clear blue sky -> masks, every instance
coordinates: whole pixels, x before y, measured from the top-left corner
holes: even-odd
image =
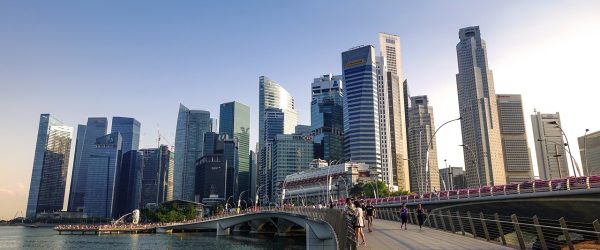
[[[535,107],[544,112],[561,112],[564,126],[573,143],[585,128],[598,131],[599,118],[579,116],[583,110],[599,106],[592,91],[581,91],[598,85],[597,74],[600,38],[600,1],[287,1],[0,1],[0,136],[3,140],[0,147],[0,218],[12,217],[16,211],[25,209],[40,113],[51,113],[74,127],[91,116],[127,116],[137,118],[142,124],[142,147],[155,146],[157,127],[173,143],[178,104],[182,103],[190,108],[208,110],[217,118],[220,103],[236,100],[251,106],[252,126],[251,142],[257,142],[258,76],[265,75],[278,82],[295,96],[301,123],[310,124],[310,84],[314,78],[327,73],[341,74],[340,53],[355,45],[376,44],[377,31],[401,35],[404,70],[413,94],[429,94],[438,124],[458,116],[455,75],[457,71],[455,46],[458,40],[458,28],[478,24],[487,43],[490,67],[494,72],[497,93],[522,93],[525,103],[526,122],[530,128],[529,115]],[[447,157],[449,164],[462,166],[460,127],[457,122],[438,134],[440,166]]]

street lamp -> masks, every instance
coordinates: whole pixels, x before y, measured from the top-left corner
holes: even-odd
[[[229,203],[228,203],[230,198],[231,198],[234,196],[232,195],[228,197],[226,201],[225,206],[226,213],[228,213],[228,207]]]
[[[426,151],[425,174],[426,172],[425,181],[425,191],[426,193],[428,189],[428,185],[429,159],[429,151],[432,146],[432,143],[435,136],[440,129],[447,124],[454,121],[458,121],[462,119],[462,117],[457,118],[452,120],[450,120],[444,123],[436,129],[431,137],[430,137],[428,145]]]
[[[476,158],[476,156],[474,152],[469,146],[465,144],[461,144],[460,147],[463,147],[468,149],[472,155],[472,163],[475,165],[476,169],[479,187],[480,189],[481,187],[481,179],[480,174],[479,167],[475,160]]]
[[[572,165],[573,171],[574,176],[577,176],[578,168],[576,170],[574,158],[571,153],[570,144],[567,137],[559,123],[556,121],[552,121],[548,123],[556,125],[555,127],[560,129],[562,135],[565,139],[567,148],[568,148],[568,152],[570,156]],[[581,172],[580,175],[581,177]]]
[[[104,200],[105,206],[105,217],[107,218],[111,217],[109,215],[108,203],[109,197],[109,181],[110,163],[110,159],[111,159],[110,155],[95,155],[93,154],[89,156],[92,158],[107,158],[106,178],[106,189],[105,187],[106,192],[105,201]]]
[[[539,139],[536,141],[543,142],[543,141],[553,143],[555,148],[555,155],[552,156],[555,157],[557,161],[557,166],[559,174],[559,178],[563,178],[562,176],[562,172],[559,157],[563,155],[559,155],[558,146],[560,144],[552,141],[549,141],[545,139]],[[563,148],[564,150],[565,151],[569,151],[567,150]],[[571,157],[573,156],[568,152]],[[567,165],[567,171],[568,169],[568,163]],[[564,148],[564,145],[560,145],[563,146]],[[547,167],[550,168],[550,166]],[[550,171],[550,169],[547,170]],[[547,146],[546,149],[547,151]],[[568,173],[567,174],[568,176]]]
[[[237,202],[238,211],[239,211],[241,203],[241,198],[244,193],[248,191],[247,190],[243,190],[238,197],[238,204]]]
[[[258,206],[259,204],[259,190],[266,184],[262,184],[258,186],[255,193],[256,197],[255,198],[255,206]]]
[[[587,148],[586,140],[587,134],[589,131],[589,129],[585,129],[584,140],[584,158],[586,170],[586,176],[590,176],[590,171],[589,173],[590,166],[588,164],[588,159],[586,150]]]
[[[349,195],[348,190],[348,186],[347,182],[345,178],[341,176],[337,176],[339,177],[337,179],[339,180],[340,179],[344,181],[345,190],[346,192],[346,197],[345,195],[346,199]]]

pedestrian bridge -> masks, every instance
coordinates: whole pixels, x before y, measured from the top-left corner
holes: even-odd
[[[286,235],[293,229],[298,227],[302,228],[306,236],[306,245],[308,249],[346,249],[346,245],[353,244],[347,239],[351,238],[351,228],[348,227],[346,220],[342,211],[335,209],[303,209],[269,210],[263,210],[228,216],[213,217],[204,219],[200,221],[196,221],[174,224],[157,228],[157,232],[169,232],[201,230],[211,229],[216,231],[218,235],[229,235],[232,229],[237,226],[244,225],[249,225],[251,228],[251,232],[261,232],[265,229],[267,225],[275,226],[278,235]]]

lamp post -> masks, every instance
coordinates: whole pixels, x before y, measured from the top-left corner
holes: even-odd
[[[461,147],[467,148],[467,149],[472,155],[472,160],[473,164],[475,164],[477,175],[479,188],[481,188],[481,181],[479,167],[475,160],[476,158],[476,156],[474,152],[469,146],[465,144],[458,145]]]
[[[447,124],[454,121],[458,121],[462,119],[462,117],[457,118],[452,120],[450,120],[444,123],[436,129],[430,138],[429,141],[426,151],[425,174],[426,172],[425,181],[425,192],[429,191],[428,190],[428,183],[429,161],[429,151],[432,146],[432,143],[435,136],[440,129]]]
[[[225,206],[226,214],[228,214],[229,210],[228,212],[229,199],[233,197],[233,195],[232,195],[228,197],[226,201]]]
[[[556,121],[552,121],[548,123],[556,125],[555,127],[560,129],[562,135],[565,139],[567,148],[568,148],[568,152],[570,156],[572,165],[573,171],[574,176],[577,176],[578,169],[576,169],[574,159],[571,153],[570,144],[567,137],[559,123]],[[580,175],[581,177],[581,174]]]
[[[95,155],[93,154],[89,156],[92,158],[107,158],[106,178],[106,185],[105,189],[106,191],[105,202],[104,200],[105,206],[105,218],[109,218],[110,217],[108,209],[109,191],[109,183],[110,163],[110,159],[111,159],[110,155]]]
[[[259,203],[259,190],[266,184],[262,184],[258,186],[255,193],[255,207],[258,207]]]
[[[238,206],[238,211],[239,213],[241,202],[241,198],[244,193],[248,191],[247,190],[243,190],[238,197],[237,208]]]
[[[349,195],[348,190],[348,186],[347,182],[345,178],[341,176],[338,176],[338,180],[340,179],[344,181],[345,190],[346,192],[346,197],[345,195],[346,199]]]
[[[559,178],[563,178],[559,157],[563,155],[559,155],[558,146],[560,144],[552,141],[549,141],[545,139],[538,139],[539,142],[546,142],[553,143],[555,148],[555,155],[552,156],[555,157],[557,161],[557,165],[559,174]],[[573,156],[568,152],[571,158]],[[565,150],[563,151],[568,151],[567,149],[563,148]],[[562,146],[564,147],[564,145],[560,145]],[[567,165],[567,169],[568,171],[568,167]],[[547,170],[550,171],[550,169]],[[568,176],[568,173],[567,174]]]
[[[586,176],[589,176],[590,174],[590,170],[589,172],[590,166],[588,164],[588,159],[586,150],[587,148],[586,140],[587,134],[589,131],[589,129],[585,129],[584,140],[584,158],[586,170]]]
[[[418,183],[422,183],[421,182],[422,175],[421,177],[422,172],[419,174],[415,168],[415,164],[409,159],[407,158],[402,160],[407,160],[408,164],[409,162],[409,167],[413,169],[414,170],[416,175],[417,175],[417,183],[417,187],[419,191],[419,195],[423,194],[422,193],[421,187]]]

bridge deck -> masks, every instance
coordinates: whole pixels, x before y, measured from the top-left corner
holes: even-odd
[[[359,246],[358,249],[371,249],[375,250],[386,249],[478,249],[513,249],[504,246],[478,239],[471,238],[460,235],[454,235],[450,233],[424,227],[422,231],[417,226],[409,224],[408,230],[400,229],[400,223],[391,221],[376,219],[373,224],[373,232],[369,233],[367,227],[363,228],[365,232],[366,246]]]

